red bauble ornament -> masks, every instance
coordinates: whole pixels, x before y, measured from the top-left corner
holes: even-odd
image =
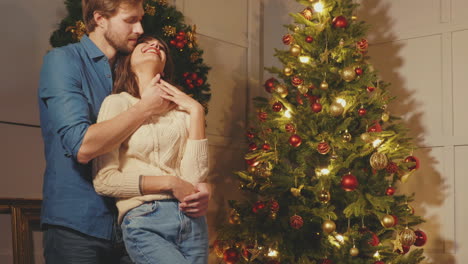
[[[382,128],[379,122],[375,122],[375,124],[368,129],[368,132],[382,132]]]
[[[287,34],[283,36],[282,40],[285,45],[290,45],[292,43],[293,39],[292,35],[288,34]]]
[[[189,89],[193,89],[195,86],[192,84],[188,84]]]
[[[362,40],[357,42],[356,46],[360,53],[364,53],[363,54],[367,52],[368,46],[368,41],[366,39],[362,39]]]
[[[203,85],[204,81],[202,78],[197,78],[195,82],[196,85],[199,86]]]
[[[183,78],[186,79],[188,77],[190,73],[189,72],[185,72],[184,74],[183,72]]]
[[[291,79],[291,83],[295,86],[298,86],[302,84],[303,82],[303,80],[297,76],[295,76]]]
[[[257,115],[259,120],[263,122],[264,121],[267,119],[268,115],[266,112],[261,112],[263,111],[257,113],[259,114]]]
[[[386,192],[385,192],[387,196],[391,196],[394,195],[394,194],[396,190],[395,188],[390,186],[391,187],[387,187]]]
[[[302,141],[302,140],[297,134],[293,134],[289,139],[289,141],[288,139],[290,145],[294,147],[299,147],[301,145]]]
[[[306,36],[305,41],[308,43],[312,43],[314,39],[312,39],[314,38],[310,36]]]
[[[258,202],[255,202],[254,206],[253,204],[252,210],[254,213],[258,213],[258,211],[264,209],[265,207],[265,203],[261,201],[256,201]]]
[[[328,153],[329,153],[330,149],[330,147],[328,143],[326,142],[320,142],[317,147],[317,151],[321,154],[324,155]]]
[[[408,167],[409,170],[414,170],[419,169],[420,163],[419,164],[419,159],[414,156],[409,156],[405,158],[404,162],[411,162],[416,163],[412,166]]]
[[[288,132],[293,133],[295,132],[295,128],[294,128],[293,124],[289,123],[285,125],[285,130]]]
[[[377,247],[380,242],[379,238],[378,237],[375,233],[371,232],[370,232],[372,236],[372,237],[368,242],[370,245],[375,247],[376,245]]]
[[[271,78],[267,80],[266,80],[264,85],[265,89],[268,93],[271,93],[274,89],[275,86],[278,81],[274,78],[273,77]]]
[[[273,212],[278,212],[280,207],[278,202],[275,200],[271,200],[270,203],[270,210]]]
[[[309,101],[311,104],[315,103],[319,103],[318,102],[320,98],[321,97],[315,96],[311,96],[313,95],[309,96],[308,95]]]
[[[303,105],[303,100],[300,94],[298,93],[296,97],[296,100],[298,104]]]
[[[198,74],[194,72],[192,72],[189,76],[191,80],[195,80],[198,79]]]
[[[295,229],[300,229],[303,225],[304,222],[303,221],[302,217],[297,215],[293,215],[290,219],[290,226]]]
[[[398,165],[394,162],[389,162],[386,168],[386,171],[389,173],[396,173],[398,170]]]
[[[368,92],[373,92],[375,89],[375,87],[369,86],[366,88]]]
[[[354,175],[350,174],[347,174],[343,176],[341,180],[341,188],[345,190],[346,191],[351,191],[355,190],[358,186],[358,181],[356,177]]]
[[[239,259],[239,254],[237,250],[233,248],[230,248],[225,251],[224,250],[223,259],[227,264],[232,264],[236,263]]]
[[[313,112],[318,113],[322,110],[322,105],[319,103],[316,102],[312,104],[311,108]]]
[[[363,74],[363,69],[359,67],[358,67],[356,68],[355,69],[355,73],[359,76]]]
[[[183,42],[179,41],[181,42],[176,42],[175,46],[179,49],[183,49],[185,45],[184,42]]]
[[[393,226],[399,225],[398,224],[398,217],[395,215],[391,215],[394,219],[394,225]]]
[[[190,79],[185,79],[185,82],[187,85],[192,84],[192,80]]]
[[[364,116],[367,112],[367,110],[363,108],[360,108],[358,111],[359,116]]]
[[[409,252],[410,248],[410,246],[402,246],[403,250],[403,252],[402,252],[398,249],[397,248],[396,252],[402,255],[407,254],[405,253]]]
[[[348,26],[348,22],[346,18],[343,16],[338,16],[333,19],[332,23],[335,28],[344,28]]]
[[[258,148],[256,144],[252,142],[252,143],[249,144],[249,150],[253,151],[256,150],[258,149],[256,148]]]
[[[258,165],[259,163],[260,162],[256,161],[256,158],[251,158],[253,159],[246,159],[246,163],[250,166],[253,166],[254,167]]]
[[[281,102],[275,102],[272,107],[272,109],[274,112],[278,112],[281,111],[283,106]]]
[[[271,148],[269,144],[266,143],[262,145],[262,149],[266,151],[270,150]]]
[[[253,139],[255,136],[255,134],[251,132],[247,132],[246,135],[249,139]]]
[[[385,264],[385,262],[381,261],[378,261],[374,262],[374,264]]]
[[[414,245],[419,247],[424,246],[427,240],[427,236],[424,232],[420,230],[417,230],[414,232],[416,236],[416,240],[414,244]]]

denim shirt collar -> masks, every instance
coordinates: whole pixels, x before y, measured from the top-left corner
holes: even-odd
[[[106,57],[105,55],[87,35],[83,35],[83,36],[80,41],[82,44],[89,57],[93,59],[101,59],[102,57]]]

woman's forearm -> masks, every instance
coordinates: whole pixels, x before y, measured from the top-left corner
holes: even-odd
[[[200,107],[191,111],[190,112],[190,118],[189,135],[188,139],[197,140],[204,139],[206,138],[205,131],[205,118],[203,106],[202,108],[200,104]]]

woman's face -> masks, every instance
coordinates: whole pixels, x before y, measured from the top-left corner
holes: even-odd
[[[137,45],[133,51],[131,57],[131,66],[134,70],[138,72],[139,66],[151,67],[155,67],[156,73],[163,73],[166,61],[166,52],[165,48],[162,43],[161,43],[156,39],[152,38],[148,38],[142,42]]]

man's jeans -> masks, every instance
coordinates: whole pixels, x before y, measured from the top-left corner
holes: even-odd
[[[162,200],[145,203],[129,211],[125,216],[121,225],[125,244],[128,253],[133,262],[140,264],[206,264],[208,260],[208,231],[205,217],[191,218],[187,216],[179,210],[179,204],[177,200]]]

